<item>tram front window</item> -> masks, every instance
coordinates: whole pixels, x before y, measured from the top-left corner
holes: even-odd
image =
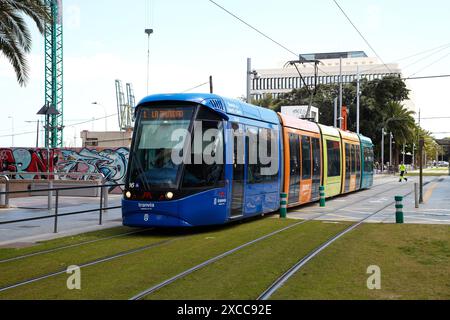
[[[178,153],[182,151],[185,140],[190,133],[190,128],[194,111],[194,107],[171,107],[167,108],[159,108],[143,109],[138,117],[138,123],[136,127],[136,136],[130,162],[130,170],[129,181],[134,184],[137,189],[162,188],[176,188],[181,165],[173,158],[173,154]],[[176,135],[177,139],[172,138]]]

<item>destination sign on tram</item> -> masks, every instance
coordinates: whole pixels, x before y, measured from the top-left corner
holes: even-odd
[[[142,118],[146,120],[180,120],[188,118],[188,120],[191,116],[191,112],[187,112],[187,114],[184,110],[176,109],[171,109],[163,110],[160,109],[156,110],[144,110],[142,114]]]

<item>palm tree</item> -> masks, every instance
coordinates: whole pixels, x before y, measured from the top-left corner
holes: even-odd
[[[414,116],[415,112],[409,110],[404,107],[401,103],[397,102],[389,102],[385,110],[384,114],[386,127],[386,131],[392,132],[398,142],[402,143],[407,143],[413,140],[416,127]]]
[[[390,101],[387,105],[383,112],[384,116],[384,120],[382,124],[385,128],[385,132],[391,132],[395,138],[396,143],[394,147],[394,151],[396,155],[393,162],[396,163],[395,159],[398,159],[399,149],[402,145],[410,143],[414,141],[415,133],[417,127],[413,115],[416,113],[407,109],[400,103],[395,101]]]
[[[46,9],[45,4],[43,0],[0,0],[0,50],[12,65],[15,71],[18,83],[22,86],[25,86],[28,79],[28,63],[25,55],[30,52],[32,45],[32,41],[30,31],[24,20],[24,16],[30,17],[35,23],[40,33],[43,35],[45,30],[45,24],[51,21],[50,15]]]

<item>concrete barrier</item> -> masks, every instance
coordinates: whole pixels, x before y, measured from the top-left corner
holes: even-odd
[[[6,194],[0,194],[0,208],[5,208],[6,206]],[[0,184],[0,192],[6,192],[6,184]]]

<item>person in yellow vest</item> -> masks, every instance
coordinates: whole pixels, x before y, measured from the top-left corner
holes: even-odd
[[[402,182],[403,180],[404,179],[407,183],[408,179],[405,177],[406,171],[406,167],[402,161],[399,167],[400,174],[400,178],[399,182]]]

